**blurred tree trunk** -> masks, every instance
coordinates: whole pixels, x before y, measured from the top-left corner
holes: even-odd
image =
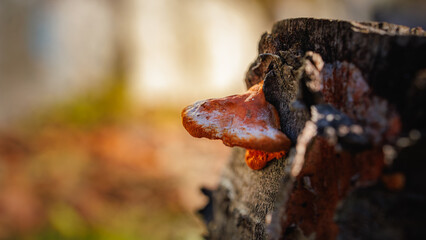
[[[259,44],[259,55],[247,73],[246,82],[248,87],[264,79],[265,98],[279,110],[282,130],[295,143],[286,158],[272,161],[264,170],[253,171],[244,164],[244,149],[236,149],[223,175],[218,188],[211,193],[211,204],[201,211],[208,221],[208,239],[422,239],[426,239],[426,234],[422,229],[426,224],[426,182],[421,179],[426,170],[426,107],[426,35],[422,30],[384,23],[365,23],[310,19],[287,19],[275,24],[271,32],[263,35]]]

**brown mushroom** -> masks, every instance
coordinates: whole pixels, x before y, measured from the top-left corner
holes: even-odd
[[[192,136],[200,138],[203,137],[211,139],[221,139],[226,146],[239,146],[247,149],[251,149],[270,153],[284,151],[288,151],[292,143],[285,134],[280,131],[280,124],[278,114],[274,106],[266,101],[263,90],[263,82],[253,86],[245,93],[238,95],[234,95],[222,98],[211,99],[199,101],[185,108],[182,112],[182,119],[184,127]]]

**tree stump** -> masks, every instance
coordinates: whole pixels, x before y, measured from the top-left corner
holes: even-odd
[[[259,44],[259,55],[249,68],[245,79],[247,88],[263,80],[266,99],[279,111],[281,130],[293,141],[293,146],[286,158],[272,161],[261,171],[253,171],[244,164],[244,149],[236,148],[223,174],[218,188],[211,193],[211,201],[202,212],[207,222],[209,239],[426,239],[426,232],[422,229],[426,224],[426,182],[422,178],[426,171],[426,33],[421,29],[383,23],[370,22],[366,23],[303,18],[280,21],[274,25],[271,33],[264,33]]]

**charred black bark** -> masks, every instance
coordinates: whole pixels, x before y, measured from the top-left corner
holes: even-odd
[[[282,131],[293,141],[294,146],[286,158],[271,162],[264,170],[254,171],[245,166],[242,149],[236,149],[223,175],[218,189],[213,191],[212,202],[212,217],[208,224],[209,239],[300,239],[307,237],[322,239],[408,239],[426,238],[421,226],[425,226],[426,182],[421,178],[425,175],[426,147],[426,35],[423,30],[385,23],[364,23],[302,18],[286,20],[276,23],[271,32],[263,35],[259,44],[259,55],[248,71],[245,81],[249,87],[263,80],[266,99],[279,110]]]

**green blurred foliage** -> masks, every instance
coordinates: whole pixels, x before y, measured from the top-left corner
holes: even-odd
[[[52,123],[63,124],[78,127],[90,127],[105,123],[117,121],[121,119],[130,112],[130,103],[127,95],[125,81],[118,79],[113,79],[109,81],[106,81],[106,85],[100,89],[93,91],[83,93],[67,101],[57,103],[47,111],[41,114],[39,121]]]

